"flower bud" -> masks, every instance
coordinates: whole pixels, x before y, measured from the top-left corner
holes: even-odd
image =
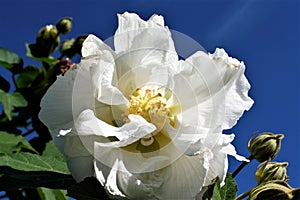
[[[46,25],[45,27],[41,28],[39,32],[38,31],[37,40],[47,40],[56,38],[58,35],[58,31],[56,27],[52,25]]]
[[[248,148],[251,154],[257,161],[262,162],[274,159],[278,153],[280,149],[281,144],[281,140],[284,138],[284,134],[274,134],[269,132],[265,132],[255,137],[250,139],[248,143]]]
[[[275,180],[277,181],[269,181],[264,183],[257,186],[251,190],[249,196],[249,200],[261,200],[272,199],[276,200],[279,199],[283,200],[288,199],[293,199],[294,195],[294,189],[289,186],[285,181],[281,181]]]
[[[256,179],[259,184],[263,182],[266,182],[272,180],[279,180],[286,181],[287,179],[287,172],[286,168],[288,165],[288,163],[286,162],[281,162],[283,163],[277,162],[270,162],[266,161],[262,163],[258,166],[258,167],[255,174]]]
[[[73,46],[75,50],[76,53],[81,55],[81,53],[82,45],[84,41],[87,37],[89,35],[80,35],[82,36],[78,36],[75,41],[74,44],[74,46]]]
[[[62,55],[63,56],[67,56],[69,58],[73,57],[76,54],[75,51],[74,47],[75,39],[70,39],[72,40],[65,40],[62,44],[60,48],[60,52]]]
[[[58,21],[56,25],[56,27],[59,32],[59,33],[66,34],[69,32],[70,32],[70,31],[72,27],[72,18],[68,17],[64,18],[63,18]]]
[[[54,52],[58,45],[60,41],[59,35],[58,31],[56,27],[52,25],[48,25],[42,28],[41,28],[37,35],[35,47],[35,51],[31,52],[33,53],[33,56],[40,57],[47,57],[52,53]]]

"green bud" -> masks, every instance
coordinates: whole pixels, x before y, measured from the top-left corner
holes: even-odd
[[[72,40],[65,40],[62,44],[60,48],[60,53],[64,56],[66,56],[70,58],[75,55],[75,51],[74,47],[75,39],[70,39]]]
[[[64,18],[63,18],[58,21],[56,25],[56,27],[59,32],[59,33],[66,34],[69,32],[70,32],[70,31],[72,27],[72,18],[68,17]]]
[[[81,51],[83,42],[84,42],[88,35],[80,35],[82,36],[78,36],[75,41],[74,44],[74,48],[76,53],[81,55]]]
[[[255,137],[250,139],[248,143],[248,148],[251,154],[257,161],[262,162],[271,160],[275,158],[278,153],[280,149],[281,144],[281,140],[284,138],[284,134],[274,134],[269,132],[265,132]]]
[[[285,181],[281,181],[275,180],[277,181],[269,181],[264,183],[257,186],[251,190],[249,196],[249,200],[269,200],[267,199],[282,200],[293,199],[295,192],[295,190],[288,185]]]
[[[48,25],[40,29],[40,31],[39,31],[36,39],[35,50],[33,53],[34,56],[39,57],[47,57],[52,53],[54,52],[60,42],[59,33],[56,27],[52,25]]]
[[[47,40],[55,38],[58,36],[58,31],[56,27],[52,25],[46,25],[45,27],[41,28],[39,32],[38,31],[37,40]]]
[[[266,161],[262,163],[261,163],[258,167],[255,174],[256,179],[259,184],[263,182],[266,182],[272,180],[279,180],[286,181],[287,179],[287,172],[286,167],[287,169],[288,163],[286,162],[270,162]]]

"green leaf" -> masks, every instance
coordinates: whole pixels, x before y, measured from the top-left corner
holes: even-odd
[[[68,200],[68,198],[66,196],[66,192],[67,194],[66,190],[51,189],[47,188],[39,187],[41,188],[37,188],[37,190],[41,198],[41,200]]]
[[[29,150],[33,152],[37,152],[29,143],[23,136],[19,136],[12,134],[6,132],[0,131],[0,154],[7,153],[19,152],[20,151],[23,149]]]
[[[65,157],[63,155],[58,149],[53,142],[54,141],[49,141],[46,145],[46,147],[44,151],[43,152],[42,156],[45,157],[53,157],[61,161],[66,162]]]
[[[234,200],[236,197],[237,190],[237,186],[235,181],[232,177],[228,172],[225,181],[225,185],[222,187],[220,187],[220,182],[219,178],[215,179],[212,184],[208,186],[208,188],[206,192],[203,196],[203,200]]]
[[[25,152],[18,152],[20,153],[11,154],[7,154],[0,156],[0,165],[4,166],[8,166],[18,170],[29,171],[48,171],[66,174],[70,173],[67,167],[66,162],[58,159],[52,156],[40,156],[38,155]]]
[[[103,187],[95,177],[87,177],[89,178],[85,178],[82,182],[74,184],[74,185],[68,188],[67,193],[68,196],[75,198],[78,200],[100,200],[98,199],[105,200],[110,200],[110,199],[105,191],[105,190]]]
[[[17,92],[12,93],[8,94],[2,90],[0,88],[0,102],[3,104],[4,112],[10,121],[11,120],[12,120],[13,115],[13,111],[14,107],[25,107],[27,106],[27,102],[21,94]]]
[[[10,70],[10,71],[17,72],[21,70],[23,65],[23,61],[18,55],[11,51],[4,48],[0,47],[0,65],[1,65]]]
[[[72,176],[70,175],[62,174],[53,172],[43,171],[31,171],[27,172],[19,170],[16,170],[6,166],[0,166],[0,191],[9,191],[16,190],[20,188],[28,188],[45,187],[53,189],[66,189],[76,183]]]
[[[237,186],[235,181],[231,174],[227,173],[225,181],[225,185],[222,187],[220,191],[221,197],[224,197],[222,198],[228,200],[232,199],[235,199],[237,191]]]
[[[50,64],[58,61],[57,59],[50,57],[36,57],[32,55],[31,51],[30,46],[29,44],[25,44],[26,48],[27,51],[26,56],[40,62],[45,62]]]
[[[35,80],[39,73],[39,69],[37,67],[33,66],[28,66],[21,72],[16,81],[16,85],[18,89],[30,87],[34,80]]]

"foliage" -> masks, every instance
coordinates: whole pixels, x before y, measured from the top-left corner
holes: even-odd
[[[56,80],[56,76],[63,73],[66,68],[66,62],[61,62],[67,60],[70,66],[70,60],[76,53],[81,52],[71,45],[68,49],[75,53],[66,57],[63,51],[58,59],[51,56],[57,48],[60,40],[59,38],[60,32],[54,30],[56,26],[42,27],[37,35],[35,44],[25,44],[27,51],[26,56],[34,61],[34,63],[41,63],[37,66],[30,64],[25,66],[22,58],[15,53],[7,49],[0,47],[0,66],[2,71],[6,70],[11,73],[11,78],[0,74],[0,181],[0,191],[6,191],[6,196],[11,199],[56,199],[63,200],[68,199],[66,195],[66,189],[75,183],[69,171],[64,157],[55,146],[51,140],[51,135],[45,125],[39,120],[38,115],[40,108],[40,101],[50,85]],[[77,44],[76,48],[81,48],[81,44]],[[63,28],[59,21],[60,31]],[[50,27],[54,29],[47,33]],[[66,29],[62,33],[67,34]]]
[[[234,200],[236,196],[237,190],[237,186],[235,180],[232,178],[231,174],[228,173],[225,180],[225,185],[221,187],[221,183],[218,177],[212,184],[207,187],[207,190],[203,196],[203,200]]]

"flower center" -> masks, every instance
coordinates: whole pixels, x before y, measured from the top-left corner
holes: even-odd
[[[149,89],[150,88],[137,88],[135,92],[130,96],[129,101],[129,108],[128,113],[142,116],[146,120],[151,123],[155,125],[157,129],[154,133],[145,137],[140,140],[140,143],[145,146],[153,145],[154,140],[152,137],[159,133],[166,123],[170,123],[174,127],[174,117],[170,109],[166,105],[167,99],[166,95],[162,95],[157,89],[153,88]]]

